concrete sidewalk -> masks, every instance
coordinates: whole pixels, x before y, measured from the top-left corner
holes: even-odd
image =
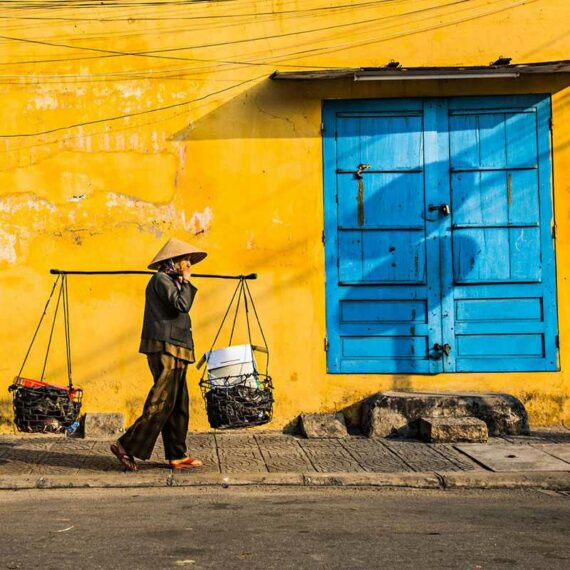
[[[389,439],[369,439],[358,435],[340,439],[308,439],[272,432],[226,432],[188,434],[189,452],[204,461],[204,467],[197,470],[173,473],[166,466],[160,440],[150,461],[142,463],[137,473],[124,473],[115,458],[109,453],[109,441],[70,438],[46,435],[0,436],[0,489],[83,487],[135,487],[221,485],[329,485],[434,488],[539,488],[562,491],[570,490],[570,430],[565,428],[535,430],[531,436],[492,438],[488,444],[427,444],[416,441]]]

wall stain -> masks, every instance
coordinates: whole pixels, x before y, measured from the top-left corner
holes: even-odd
[[[526,407],[531,426],[553,425],[560,421],[559,418],[563,418],[568,408],[570,408],[570,394],[563,393],[553,394],[548,394],[535,390],[530,391],[523,391],[515,394]]]
[[[207,207],[202,211],[192,212],[189,217],[185,210],[177,206],[174,201],[164,203],[147,201],[121,193],[96,191],[78,199],[66,200],[62,202],[49,201],[31,192],[15,193],[4,195],[0,199],[0,262],[16,263],[21,256],[25,257],[33,239],[41,235],[47,235],[68,240],[75,245],[82,245],[87,237],[101,234],[114,228],[118,229],[130,225],[135,225],[140,232],[147,233],[160,237],[166,233],[181,232],[189,232],[195,235],[209,231],[213,218],[212,208]]]

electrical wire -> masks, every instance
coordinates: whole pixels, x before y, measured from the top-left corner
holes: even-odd
[[[234,14],[220,15],[221,14],[172,18],[176,20],[195,19],[202,21],[208,21],[207,27],[188,27],[187,23],[183,28],[164,28],[156,29],[156,22],[150,22],[154,28],[142,28],[137,25],[133,31],[123,30],[120,34],[122,40],[147,35],[151,32],[162,35],[166,34],[173,35],[179,33],[199,32],[206,29],[210,32],[215,29],[222,29],[226,30],[239,26],[259,24],[285,19],[290,21],[293,17],[296,25],[304,18],[316,18],[331,14],[337,15],[346,12],[353,12],[357,10],[370,10],[386,3],[401,2],[410,0],[369,0],[358,4],[346,4],[300,10],[288,10],[269,12]],[[85,33],[70,35],[54,36],[60,41],[76,40],[82,42],[93,40],[99,40],[117,35],[118,31],[109,31],[89,34]],[[28,33],[31,29],[40,28],[45,32],[45,23],[34,26],[26,25],[25,29]],[[20,30],[21,26],[4,27],[3,33],[8,34],[9,30]],[[135,23],[137,19],[126,18],[131,23]],[[53,35],[48,38],[53,41]],[[43,37],[33,39],[47,39]]]
[[[29,137],[44,135],[63,130],[110,121],[151,113],[178,107],[203,100],[207,98],[251,82],[266,76],[265,74],[256,77],[194,99],[174,104],[138,112],[125,114],[103,119],[74,124],[42,131],[28,133],[0,135],[1,138]],[[452,25],[502,12],[527,4],[538,2],[538,0],[524,0],[514,5],[471,17],[444,23],[426,28],[403,33],[388,37],[369,39],[364,42],[352,43],[351,47],[384,41],[398,37],[403,37]],[[322,55],[322,53],[317,54],[313,53],[318,49],[304,50],[298,53],[312,52],[311,55]],[[329,51],[333,51],[341,49],[346,46],[340,45]],[[289,57],[296,54],[289,54]]]
[[[284,15],[288,14],[311,13],[315,12],[339,10],[348,8],[352,9],[362,7],[387,4],[407,0],[369,0],[365,2],[344,4],[333,6],[311,8],[307,8],[292,10],[277,10],[261,12],[255,12],[239,14],[227,14],[211,15],[189,16],[163,17],[135,17],[113,18],[68,18],[48,16],[47,17],[39,16],[34,17],[26,16],[18,16],[14,17],[8,16],[0,16],[0,19],[37,20],[44,20],[102,22],[124,21],[129,22],[143,21],[198,20],[210,20],[234,18]]]
[[[91,132],[86,135],[82,133],[75,135],[68,135],[64,137],[33,144],[11,148],[0,149],[0,154],[14,153],[19,151],[60,144],[65,144],[69,142],[81,139],[85,136],[90,137],[94,137],[102,135],[108,135],[110,132],[115,133],[119,133],[157,124],[167,122],[187,113],[187,111],[179,111],[165,117],[154,120],[121,127],[113,129],[112,131],[108,129]],[[194,107],[194,109],[199,108],[199,104]]]
[[[21,10],[12,11],[7,18],[15,20],[24,18],[59,19],[66,21],[91,22],[124,21],[131,23],[143,21],[147,18],[151,21],[170,20],[178,20],[182,18],[192,18],[204,15],[211,15],[212,11],[227,10],[228,2],[216,2],[210,1],[206,3],[202,2],[194,2],[181,6],[170,8],[151,6],[147,6],[137,10],[136,6],[132,5],[121,10],[116,7],[96,6],[89,10],[90,16],[85,18],[67,17],[53,14],[53,9],[49,9],[49,14],[40,11],[40,15],[20,15]],[[251,11],[243,13],[252,15],[271,13],[267,10],[263,12],[259,2],[252,0],[232,0],[230,4],[232,9],[242,9],[247,10],[249,6]],[[297,0],[282,1],[279,9],[274,12],[287,14],[293,12],[289,9],[289,5],[295,10],[299,10]],[[406,2],[411,0],[366,0],[366,2],[391,3]],[[113,12],[113,17],[102,17],[97,15],[102,12],[107,13]],[[70,8],[73,16],[78,12],[78,8]],[[215,18],[223,19],[224,15],[214,14]],[[155,18],[154,14],[159,10],[160,16]],[[300,10],[311,10],[311,8],[303,8]]]
[[[301,59],[333,53],[342,49],[350,49],[378,43],[440,29],[478,19],[484,17],[497,14],[511,10],[521,6],[538,2],[542,0],[522,0],[509,6],[493,10],[473,16],[422,28],[417,30],[413,30],[396,34],[371,38],[357,42],[347,42],[337,45],[333,48],[316,48],[304,50],[287,54],[287,61],[294,56],[301,56]],[[496,0],[494,2],[490,2],[486,5],[495,4],[505,0]],[[272,63],[280,63],[277,59]]]
[[[177,51],[191,50],[233,45],[257,41],[270,40],[349,27],[355,26],[392,18],[405,16],[472,2],[474,0],[454,0],[445,4],[413,11],[389,17],[377,17],[305,30],[266,35],[253,38],[242,38],[233,40],[203,44],[134,52],[130,52],[82,46],[76,46],[62,43],[0,35],[0,39],[4,39],[26,43],[44,45],[52,47],[63,47],[77,50],[102,53],[106,55],[59,59],[51,59],[31,61],[7,62],[0,62],[0,65],[27,64],[32,63],[42,63],[62,61],[74,61],[120,57],[124,56],[145,57],[164,59],[188,60],[188,58],[173,56],[165,56],[161,54]]]
[[[64,130],[106,122],[114,121],[180,107],[196,102],[204,100],[208,98],[225,92],[268,76],[264,74],[238,83],[222,89],[208,93],[204,95],[185,101],[154,108],[143,111],[128,113],[105,118],[82,122],[40,131],[16,134],[0,134],[0,138],[11,138],[28,137],[44,135]]]
[[[268,57],[257,58],[253,61],[227,60],[212,60],[197,58],[176,58],[192,61],[202,61],[210,63],[218,63],[244,65],[251,65],[262,64],[258,62],[266,60],[270,60],[275,62],[279,61],[283,62],[283,58],[288,58],[292,56],[310,52],[319,51],[327,48],[313,48],[315,49],[292,52],[283,55],[283,57],[268,56]],[[355,45],[360,45],[360,42],[355,44],[354,42],[345,42],[342,46]],[[195,66],[187,69],[197,70],[201,68]],[[119,54],[131,55],[129,52],[119,52]],[[132,55],[145,55],[143,53],[137,53],[133,52]],[[142,70],[132,73],[146,73]],[[329,68],[332,66],[322,66]],[[461,0],[465,2],[470,0]],[[497,0],[501,2],[505,0]],[[328,50],[332,52],[336,50]],[[290,67],[294,67],[294,65],[290,65]],[[22,75],[17,76],[22,78]],[[296,64],[300,67],[302,65]]]

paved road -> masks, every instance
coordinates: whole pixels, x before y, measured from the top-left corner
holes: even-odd
[[[201,569],[377,569],[538,569],[553,570],[570,568],[570,497],[561,494],[533,492],[372,490],[368,489],[232,488],[125,489],[69,490],[0,492],[0,569],[11,569],[159,569],[182,568]]]

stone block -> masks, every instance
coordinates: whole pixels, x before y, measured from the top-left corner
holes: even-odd
[[[408,422],[407,418],[400,413],[383,408],[377,407],[371,410],[366,416],[366,423],[362,426],[364,434],[372,438],[383,438],[393,436],[401,436],[406,437],[409,431]]]
[[[84,437],[98,439],[111,439],[116,438],[124,432],[124,415],[121,413],[86,413],[84,420]]]
[[[456,418],[427,418],[421,417],[419,423],[419,433],[421,440],[428,442],[441,443],[468,442],[481,443],[488,441],[488,428],[484,421],[472,417]]]
[[[514,396],[503,393],[489,393],[401,392],[389,391],[375,394],[363,401],[362,422],[363,432],[368,433],[370,424],[373,423],[374,415],[377,408],[402,415],[408,422],[407,436],[416,438],[419,433],[419,421],[421,417],[442,418],[451,418],[472,417],[485,421],[490,436],[515,435],[529,435],[528,416],[523,404]]]
[[[334,414],[301,414],[299,417],[299,426],[304,436],[308,438],[342,438],[348,435],[347,429],[344,417],[342,413]]]

